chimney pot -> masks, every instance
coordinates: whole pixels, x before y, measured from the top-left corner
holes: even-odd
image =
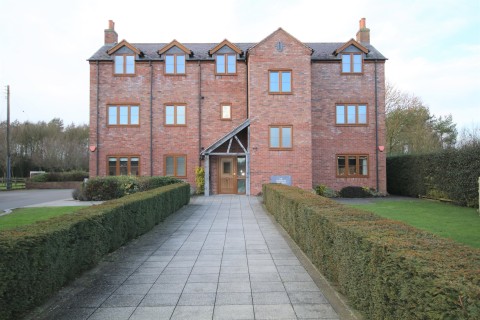
[[[362,44],[370,44],[370,28],[369,30],[366,26],[366,18],[361,18],[359,22],[359,29],[357,33],[356,34],[356,41],[361,43]]]
[[[109,20],[109,28],[104,30],[104,43],[107,44],[113,44],[118,42],[118,35],[116,31],[114,29],[114,24],[113,20]]]

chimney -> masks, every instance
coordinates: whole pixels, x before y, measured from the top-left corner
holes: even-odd
[[[104,32],[105,34],[105,44],[113,44],[118,42],[118,35],[116,31],[114,29],[114,22],[111,20],[109,20],[109,26],[107,30],[106,28]]]
[[[369,30],[366,26],[366,20],[365,18],[361,18],[361,19],[359,22],[359,30],[356,35],[356,40],[362,44],[370,44],[370,28]]]

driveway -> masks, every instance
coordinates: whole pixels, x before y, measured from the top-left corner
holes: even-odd
[[[0,192],[0,213],[4,210],[36,205],[59,200],[65,200],[67,206],[69,202],[74,203],[72,196],[72,189],[49,189],[47,190],[24,190],[4,191]]]
[[[355,314],[329,285],[263,207],[260,198],[244,196],[193,197],[191,203],[169,217],[151,231],[109,255],[95,268],[82,276],[28,316],[27,319],[82,319],[89,320],[120,319],[139,320],[162,319],[357,319]]]

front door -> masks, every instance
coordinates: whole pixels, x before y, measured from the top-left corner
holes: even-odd
[[[224,194],[233,194],[237,193],[236,182],[236,157],[220,157],[219,177],[220,181],[219,186],[219,193]]]

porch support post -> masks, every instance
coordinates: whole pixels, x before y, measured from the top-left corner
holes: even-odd
[[[205,196],[209,196],[210,194],[210,190],[209,171],[210,167],[209,160],[209,156],[208,153],[205,157],[204,166],[205,166],[204,171],[204,175],[205,175],[204,179],[205,183],[204,188],[204,194]]]
[[[249,196],[250,194],[250,155],[247,151],[246,156],[246,195]]]

